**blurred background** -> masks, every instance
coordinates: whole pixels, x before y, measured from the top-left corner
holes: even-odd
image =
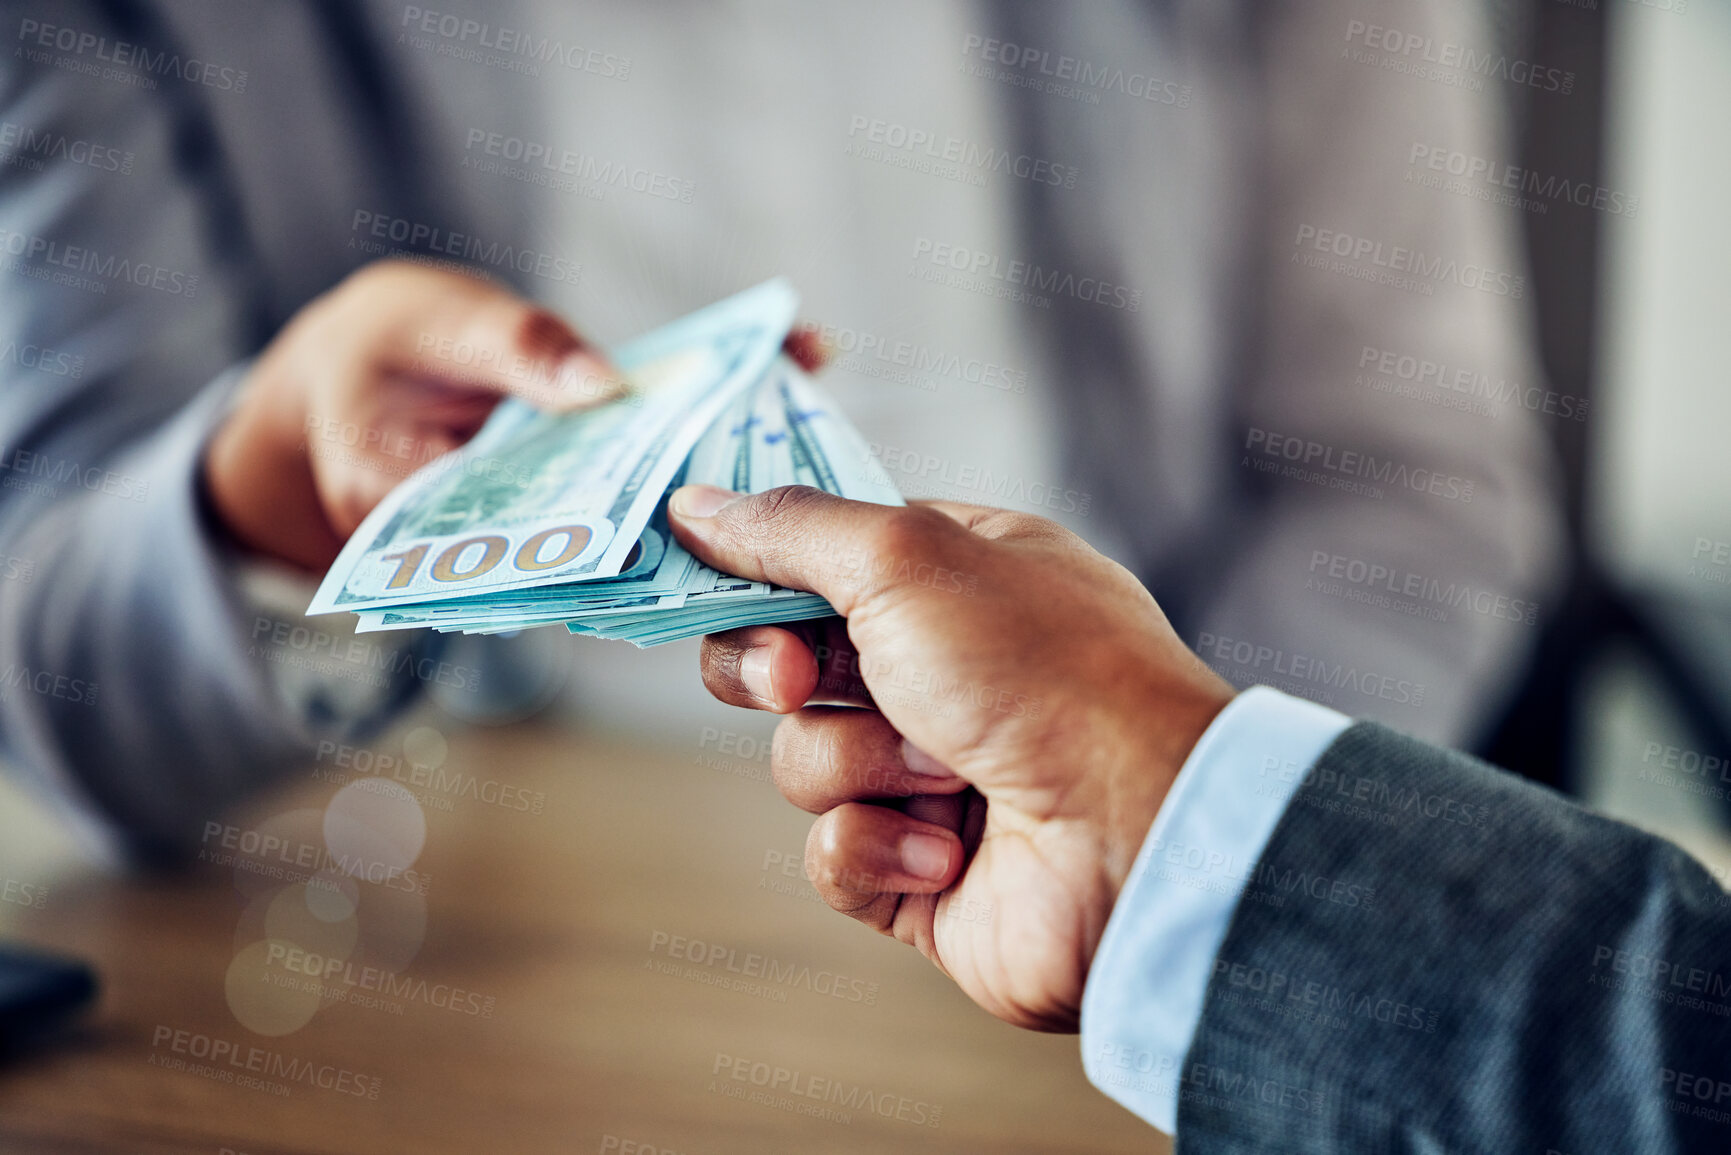
[[[1628,218],[1529,222],[1547,370],[1553,380],[1581,381],[1594,399],[1594,418],[1562,442],[1576,547],[1565,607],[1552,623],[1504,729],[1486,744],[1489,757],[1570,789],[1604,812],[1668,834],[1726,874],[1728,783],[1713,769],[1678,772],[1685,750],[1699,767],[1731,747],[1731,612],[1725,567],[1711,560],[1730,518],[1725,458],[1711,447],[1728,420],[1722,318],[1731,298],[1712,265],[1731,248],[1731,228],[1705,205],[1731,161],[1727,151],[1693,143],[1707,138],[1705,119],[1731,86],[1724,53],[1731,42],[1731,12],[1722,7],[1615,4],[1587,23],[1543,12],[1539,26],[1599,65],[1603,87],[1596,118],[1529,125],[1529,150],[1537,158],[1571,154],[1600,167],[1606,187],[1641,188],[1640,212]]]
[[[721,708],[701,690],[693,642],[644,651],[543,630],[503,642],[459,639],[439,660],[477,676],[437,685],[378,732],[321,746],[310,765],[219,814],[188,869],[128,874],[87,814],[44,795],[26,766],[0,777],[0,937],[91,959],[106,985],[96,1014],[70,1043],[0,1065],[0,1150],[1096,1151],[1161,1149],[1163,1140],[1086,1085],[1072,1039],[1022,1036],[967,1003],[921,959],[822,908],[797,866],[807,823],[768,783],[769,719]],[[1530,420],[1560,532],[1545,563],[1521,570],[1539,614],[1461,652],[1458,696],[1446,668],[1423,674],[1439,699],[1473,704],[1381,715],[1392,724],[1447,740],[1681,843],[1731,885],[1731,229],[1723,204],[1731,179],[1731,5],[1703,0],[1505,0],[1474,7],[1483,42],[1574,75],[1568,100],[1537,86],[1493,83],[1470,96],[1499,127],[1497,161],[1623,194],[1632,212],[1566,203],[1473,206],[1523,265],[1530,293],[1517,318],[1548,390],[1587,403],[1587,420]],[[1016,217],[1041,190],[932,176],[867,153],[860,118],[1003,140],[1009,99],[1039,99],[972,75],[969,37],[1004,20],[1001,9],[789,12],[756,4],[664,14],[527,5],[509,18],[629,63],[629,80],[575,67],[531,76],[469,58],[401,5],[370,12],[371,36],[451,101],[488,97],[462,123],[567,141],[692,181],[691,206],[618,195],[556,199],[461,171],[462,140],[446,141],[445,173],[513,222],[512,240],[582,264],[581,283],[527,286],[603,341],[616,341],[776,272],[791,275],[837,351],[824,379],[879,451],[989,469],[1127,509],[1046,430],[1070,416],[1062,346],[1025,307],[910,278],[910,242],[927,237],[1017,253]],[[208,854],[248,830],[317,841],[325,816],[366,808],[353,784],[400,771],[422,774],[406,811],[352,815],[388,833],[416,882],[340,890],[327,916],[287,910],[264,862]],[[846,1123],[729,1097],[724,1076],[736,1059],[768,1062],[920,1105],[922,1126],[856,1111]],[[1157,138],[1163,148],[1233,128],[1236,89],[1226,31],[1193,14],[1151,19],[1152,42],[1181,26],[1205,51],[1156,61],[1195,89],[1197,113]],[[190,1074],[196,1038],[268,1047],[383,1082],[377,1098],[297,1085],[287,1094]],[[1316,48],[1308,66],[1423,103],[1422,80],[1346,58],[1363,47],[1335,16],[1399,26],[1426,6],[1338,5],[1295,35]],[[891,374],[857,349],[862,333],[975,355],[1031,380],[1027,398],[999,397],[943,374]],[[298,136],[289,93],[332,86],[326,75],[272,76],[272,15],[182,11],[172,15],[196,46],[200,24],[257,20],[253,99],[277,100],[286,138]],[[1252,610],[1212,609],[1185,592],[1214,578],[1163,572],[1184,637],[1288,637]],[[310,585],[265,567],[243,573],[251,621],[346,635],[347,623],[301,620]],[[1296,650],[1376,632],[1387,613],[1313,598],[1293,613]],[[338,967],[323,993],[282,992],[259,943],[292,940]],[[1083,504],[1046,511],[1128,565],[1145,560],[1132,530]],[[440,986],[386,996],[341,965],[352,954]],[[1351,152],[1328,120],[1296,133],[1321,166]],[[1180,260],[1177,288],[1151,288],[1145,306],[1190,329]],[[692,115],[691,93],[735,84],[720,129]],[[1458,198],[1407,187],[1396,217],[1427,218]],[[791,978],[730,988],[746,955],[775,960]],[[8,77],[8,124],[31,116],[27,68]],[[1411,429],[1442,420],[1435,410],[1391,400],[1384,418]],[[1413,628],[1413,649],[1453,655],[1456,634]],[[1012,8],[1009,23],[1039,40],[1040,19]],[[354,195],[328,227],[349,243]],[[12,269],[8,293],[46,293]],[[487,1012],[450,1011],[452,988]],[[1239,685],[1257,672],[1216,662]],[[1066,158],[1063,134],[1034,138]],[[828,150],[809,167],[793,146]]]

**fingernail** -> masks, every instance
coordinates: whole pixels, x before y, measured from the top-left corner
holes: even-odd
[[[567,394],[582,402],[610,402],[622,399],[631,393],[630,384],[598,351],[588,346],[581,346],[563,359],[558,370],[559,385]]]
[[[821,330],[814,324],[802,324],[791,331],[784,342],[784,351],[790,356],[808,373],[814,373],[821,369],[830,358],[833,349],[822,339]]]
[[[714,515],[725,506],[742,495],[735,492],[708,485],[686,485],[675,491],[669,502],[670,511],[684,518],[707,518]]]
[[[899,849],[902,867],[909,875],[929,881],[937,881],[947,874],[950,857],[950,846],[948,841],[934,835],[925,833],[912,833],[902,836]]]
[[[758,646],[748,650],[741,656],[738,668],[740,680],[750,694],[763,703],[771,706],[775,705],[771,671],[771,654],[768,646]]]
[[[904,738],[901,745],[901,756],[907,769],[913,773],[927,776],[948,778],[956,776],[952,770]]]
[[[562,319],[548,311],[538,311],[529,318],[523,330],[523,343],[530,352],[555,360],[566,357],[585,348],[584,342]]]

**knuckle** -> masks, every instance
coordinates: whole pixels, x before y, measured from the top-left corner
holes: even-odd
[[[353,289],[370,290],[388,284],[396,279],[407,275],[406,262],[393,258],[387,258],[364,265],[352,272],[345,280],[345,286]]]
[[[853,566],[860,584],[859,604],[873,602],[885,595],[906,592],[916,583],[919,567],[930,564],[950,564],[945,561],[951,551],[949,530],[956,528],[943,514],[917,506],[909,506],[895,511],[880,520],[868,533],[862,543],[866,555],[854,560]]]
[[[782,519],[799,516],[815,502],[822,499],[821,491],[809,486],[795,485],[780,487],[766,491],[748,502],[739,503],[753,530],[767,531]]]
[[[927,556],[939,545],[946,520],[943,515],[921,507],[909,506],[897,510],[883,520],[871,533],[870,546],[880,557],[897,559]]]
[[[978,536],[989,539],[1010,537],[1044,536],[1060,528],[1053,522],[1040,516],[1015,511],[994,509],[980,515],[971,521],[969,528]]]
[[[807,842],[805,858],[805,869],[808,879],[819,888],[833,887],[839,873],[839,857],[843,848],[842,834],[839,829],[841,814],[836,810],[819,817],[812,827]]]
[[[845,890],[833,890],[824,895],[825,901],[834,911],[876,926],[880,931],[884,929],[880,924],[878,911],[881,901],[881,895]]]
[[[810,734],[810,752],[807,762],[811,784],[832,791],[843,783],[846,773],[846,758],[841,736],[834,727],[817,727]]]
[[[788,801],[803,808],[812,796],[811,786],[815,776],[810,768],[810,739],[796,715],[786,718],[777,726],[772,739],[771,776],[778,789]]]
[[[851,849],[857,837],[855,815],[845,806],[823,815],[814,823],[808,839],[805,864],[807,876],[826,904],[835,910],[884,930],[893,905],[886,910],[881,880],[852,861]]]
[[[732,704],[747,696],[738,674],[739,663],[744,650],[738,641],[728,634],[705,635],[700,647],[700,670],[703,683],[712,695],[725,702]]]
[[[1090,548],[1082,538],[1053,520],[1024,512],[1004,510],[991,510],[973,519],[968,527],[976,537],[991,541],[1035,544],[1072,550]]]
[[[707,681],[711,669],[717,665],[725,655],[725,635],[711,634],[702,636],[700,641],[699,666]]]
[[[448,271],[432,269],[401,258],[388,257],[363,265],[348,276],[344,282],[345,286],[366,293],[395,293],[414,285],[433,285],[456,275]]]
[[[807,511],[826,496],[820,491],[808,486],[783,486],[758,494],[725,509],[720,516],[724,522],[737,517],[728,528],[738,535],[740,543],[762,569],[772,569],[786,562],[802,546],[795,539],[806,535],[789,533],[791,529],[806,521]]]

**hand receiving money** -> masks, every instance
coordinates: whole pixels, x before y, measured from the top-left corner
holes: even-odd
[[[387,260],[365,267],[302,310],[262,353],[248,375],[232,414],[212,438],[204,462],[204,482],[212,505],[231,535],[254,551],[308,569],[323,569],[336,557],[343,542],[384,495],[416,469],[467,440],[506,395],[555,411],[593,407],[617,394],[618,376],[564,321],[488,279]]]

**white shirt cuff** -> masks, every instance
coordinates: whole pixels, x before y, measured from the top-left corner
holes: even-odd
[[[1352,720],[1335,711],[1264,687],[1254,687],[1237,696],[1213,721],[1185,762],[1159,812],[1109,920],[1084,991],[1080,1024],[1084,1069],[1097,1088],[1167,1134],[1175,1132],[1183,1061],[1200,1021],[1215,960],[1243,891],[1275,828],[1309,769]]]

